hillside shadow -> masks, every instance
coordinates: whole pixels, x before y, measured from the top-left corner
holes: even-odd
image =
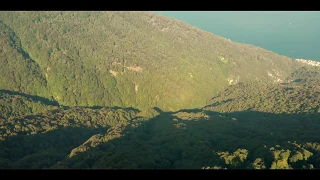
[[[239,149],[245,149],[249,151],[246,161],[236,168],[246,168],[256,159],[261,157],[265,158],[265,166],[270,167],[273,160],[272,155],[269,149],[278,145],[283,149],[292,148],[288,141],[292,142],[296,141],[300,144],[311,142],[320,142],[320,137],[318,133],[320,126],[319,114],[277,114],[256,112],[249,109],[245,111],[228,113],[222,113],[197,109],[184,109],[173,112],[166,112],[157,107],[153,107],[158,115],[145,121],[140,121],[136,125],[131,124],[125,126],[121,137],[114,138],[102,143],[101,139],[105,138],[106,128],[93,129],[73,127],[64,127],[41,134],[35,135],[21,135],[8,138],[0,143],[0,168],[101,168],[124,169],[198,169],[209,166],[217,166],[231,168],[235,168],[223,161],[216,153],[222,151],[231,153]],[[91,144],[97,144],[87,150],[82,148],[83,153],[77,153],[73,158],[66,158],[73,148],[78,147],[95,134],[101,134],[97,140],[93,139]],[[94,106],[85,108],[99,109],[104,108],[131,110],[137,112],[141,111],[131,107],[127,108]],[[320,169],[317,152],[313,151],[314,157],[304,163],[318,163],[314,166]],[[27,119],[46,118],[42,115],[31,115],[23,117]],[[140,118],[139,115],[131,121]]]
[[[0,141],[0,168],[28,168],[26,169],[33,168],[39,169],[42,168],[48,168],[55,164],[64,158],[70,153],[72,149],[80,145],[93,135],[100,133],[106,132],[108,128],[100,128],[92,129],[81,127],[64,127],[42,133],[31,135],[23,135],[13,136],[7,137],[5,141]]]
[[[143,122],[137,127],[127,126],[122,133],[124,136],[107,141],[96,146],[65,161],[59,165],[59,168],[101,168],[124,169],[198,169],[209,166],[217,166],[231,168],[246,168],[257,158],[264,158],[266,167],[270,168],[273,158],[270,148],[278,145],[284,149],[293,147],[287,141],[303,144],[309,142],[319,142],[318,130],[320,129],[320,120],[318,114],[277,114],[257,112],[248,110],[243,112],[225,113],[212,112],[199,109],[194,109],[182,110],[174,112],[165,112],[155,106],[155,109],[160,114],[153,118]],[[236,167],[227,164],[218,156],[216,152],[227,151],[231,153],[240,148],[250,151],[245,162]],[[195,113],[205,113],[210,117],[189,118],[193,116],[198,117]],[[305,163],[315,163],[315,158],[305,161]],[[319,163],[313,165],[319,169]],[[180,113],[179,117],[176,113]]]
[[[113,110],[117,110],[121,109],[125,111],[134,111],[135,113],[139,113],[142,111],[136,108],[130,107],[126,107],[112,106],[113,107],[107,106],[76,106],[78,107],[87,108],[97,110],[104,108],[108,108]]]
[[[63,108],[64,109],[68,109],[74,107],[87,108],[97,110],[104,108],[109,108],[114,110],[118,110],[121,109],[125,111],[133,111],[137,113],[142,112],[139,109],[131,107],[127,107],[111,106],[113,107],[107,106],[68,106],[60,105],[58,101],[51,100],[47,98],[35,95],[32,95],[20,92],[8,90],[2,89],[0,89],[0,93],[6,93],[10,95],[18,95],[26,98],[30,98],[33,101],[38,101],[46,105],[59,106]]]
[[[38,101],[46,105],[60,106],[58,102],[56,101],[51,100],[46,98],[34,95],[27,94],[20,92],[8,90],[0,89],[0,93],[6,93],[10,95],[17,95],[27,98],[29,98],[34,101]]]

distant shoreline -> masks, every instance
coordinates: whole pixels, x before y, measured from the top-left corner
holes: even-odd
[[[305,58],[314,60],[320,62],[320,55],[317,47],[320,47],[319,37],[315,36],[320,26],[320,12],[316,12],[280,11],[152,11],[158,14],[183,21],[203,30],[210,32],[216,35],[230,39],[235,42],[254,45],[291,58]]]
[[[313,66],[320,66],[320,62],[311,60],[301,59],[294,59],[296,60],[303,63]]]

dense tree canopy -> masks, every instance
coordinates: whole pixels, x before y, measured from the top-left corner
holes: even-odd
[[[319,106],[320,102],[320,69],[254,46],[232,42],[179,21],[148,12],[56,12],[0,12],[0,168],[58,168],[187,169],[307,169],[320,168]]]
[[[204,106],[210,97],[230,84],[252,80],[261,80],[270,82],[285,81],[283,79],[303,64],[294,60],[254,46],[229,41],[224,38],[196,28],[186,23],[149,12],[39,12],[0,12],[1,40],[1,67],[0,88],[44,97],[57,101],[64,106],[107,106],[136,107],[140,109],[145,109],[156,107],[166,110],[178,110],[182,108],[198,108]],[[6,85],[11,81],[15,82],[8,86]]]

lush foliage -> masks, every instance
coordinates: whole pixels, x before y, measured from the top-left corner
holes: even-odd
[[[49,99],[58,101],[61,105],[70,106],[107,106],[136,107],[140,109],[145,109],[156,107],[166,110],[178,110],[182,108],[188,108],[203,107],[212,95],[230,84],[251,80],[278,81],[283,79],[302,65],[294,60],[254,46],[232,42],[179,21],[148,12],[0,12],[1,35],[0,40],[1,75],[0,88],[45,97]]]
[[[201,30],[182,22],[147,12],[0,12],[0,168],[114,168],[177,169],[181,168],[204,169],[265,169],[320,168],[320,138],[319,134],[320,74],[319,67],[310,67],[291,59],[254,46],[231,42],[223,38]]]
[[[261,82],[241,83],[231,86],[224,91],[220,92],[218,95],[211,99],[212,104],[205,107],[206,110],[210,110],[214,111],[223,112],[246,111],[246,110],[263,112],[278,113],[276,114],[285,113],[289,114],[296,113],[294,114],[303,113],[316,113],[320,112],[320,88],[319,84],[307,85],[303,84],[299,85],[293,81],[292,83],[273,84]],[[306,80],[307,82],[311,81]]]

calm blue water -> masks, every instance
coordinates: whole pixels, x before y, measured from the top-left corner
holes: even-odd
[[[183,21],[220,36],[231,39],[232,41],[255,45],[289,57],[315,60],[320,61],[320,11],[156,11],[156,13]]]

